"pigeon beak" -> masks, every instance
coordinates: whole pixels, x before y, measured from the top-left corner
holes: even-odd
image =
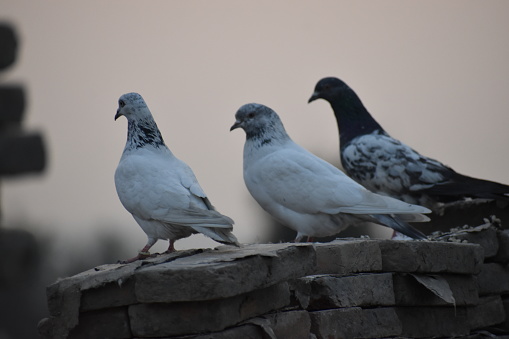
[[[230,131],[234,131],[233,130],[238,128],[241,127],[241,123],[242,125],[241,121],[236,120],[234,124],[231,126]]]
[[[122,114],[117,110],[117,112],[114,118],[115,122],[120,116],[124,115]]]
[[[320,96],[318,92],[314,92],[308,101],[308,103],[312,103],[311,102],[316,100],[320,98]]]

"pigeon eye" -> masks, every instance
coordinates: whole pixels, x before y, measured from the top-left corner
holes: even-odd
[[[119,105],[121,108],[125,106],[125,102],[122,100],[120,100],[119,103]]]
[[[255,114],[252,112],[248,114],[248,118],[252,119],[253,118]]]

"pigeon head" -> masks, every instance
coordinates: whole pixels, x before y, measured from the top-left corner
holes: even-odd
[[[147,118],[151,115],[147,105],[141,95],[137,93],[128,93],[121,96],[118,101],[119,106],[115,116],[115,121],[121,116],[125,116],[129,120],[135,120]]]
[[[148,145],[156,147],[164,146],[164,142],[160,132],[147,105],[140,94],[136,93],[128,93],[121,96],[118,101],[119,105],[115,118],[116,121],[120,116],[125,116],[128,121],[128,135],[125,150],[129,150],[141,148]]]
[[[281,121],[277,113],[270,108],[261,104],[249,103],[239,108],[235,115],[236,120],[234,124],[231,126],[230,131],[241,127],[246,133],[246,139],[263,139],[266,143],[273,139],[279,139],[283,138],[287,140],[288,136]]]
[[[342,97],[349,92],[353,92],[349,86],[341,80],[337,78],[333,77],[327,77],[322,79],[317,83],[315,87],[314,92],[308,101],[309,103],[318,99],[323,99],[332,102],[334,99]]]
[[[382,128],[369,113],[358,96],[346,83],[339,79],[334,77],[327,77],[320,80],[316,85],[313,94],[308,101],[309,103],[318,99],[323,99],[329,102],[334,112],[340,134],[340,139],[341,147],[343,147],[351,140],[359,135],[368,134],[377,131],[383,132]]]

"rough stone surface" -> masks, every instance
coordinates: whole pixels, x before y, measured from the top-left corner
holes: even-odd
[[[158,303],[133,305],[129,307],[129,314],[132,332],[135,336],[146,337],[156,337],[197,333],[222,330],[228,327],[236,325],[246,319],[264,314],[270,311],[280,309],[288,305],[290,301],[289,285],[285,282],[260,290],[229,298],[215,300],[186,302],[178,302],[167,304]]]
[[[506,318],[509,302],[502,297],[509,294],[509,269],[506,262],[493,262],[499,255],[488,258],[488,262],[481,264],[484,252],[480,245],[459,243],[409,242],[358,239],[352,241],[342,240],[327,244],[281,244],[247,245],[239,249],[222,245],[216,249],[181,251],[123,265],[105,265],[59,281],[48,288],[48,304],[51,316],[38,324],[42,339],[99,337],[144,338],[218,339],[243,338],[299,338],[466,337],[473,339],[476,335],[509,333],[509,322]],[[315,265],[324,272],[337,272],[317,275]],[[382,266],[388,272],[379,272]]]
[[[356,239],[354,240],[337,240],[329,243],[315,244],[317,260],[316,267],[314,274],[327,274],[346,275],[359,272],[374,272],[381,271],[382,265],[381,253],[377,241]]]
[[[111,309],[84,313],[80,316],[79,324],[70,332],[68,339],[74,339],[106,338],[116,339],[114,338],[130,338],[131,334],[127,312],[127,308],[115,308]]]
[[[451,304],[439,297],[427,288],[421,284],[410,274],[395,274],[393,282],[394,284],[395,304],[402,306],[439,306],[437,305],[451,306]],[[479,302],[478,294],[477,283],[474,277],[470,275],[445,274],[440,276],[447,281],[452,292],[457,306],[475,305]]]
[[[99,288],[94,288],[86,290],[82,292],[80,307],[80,311],[85,311],[101,309],[122,306],[133,304],[137,302],[134,291],[134,279],[132,278],[127,280],[120,285],[116,282],[107,283]]]
[[[267,245],[247,246],[239,250],[230,248],[220,251],[204,252],[192,257],[186,257],[159,265],[141,269],[136,272],[135,294],[138,301],[147,303],[154,302],[168,302],[202,300],[206,300],[229,297],[271,285],[276,283],[305,275],[312,271],[315,263],[314,248],[308,244],[288,247],[288,244],[265,244]],[[193,284],[192,281],[200,281],[200,284]]]
[[[399,335],[402,330],[401,324],[393,308],[362,309],[358,307],[344,308],[321,311],[310,312],[311,320],[311,332],[318,338],[378,338]]]
[[[506,296],[502,298],[502,304],[505,316],[506,316],[504,320],[501,323],[497,325],[497,328],[500,328],[502,331],[509,332],[509,297]]]
[[[494,294],[509,293],[509,266],[497,263],[486,263],[482,265],[481,271],[478,276],[479,292],[480,295],[489,295]]]
[[[310,312],[311,322],[311,331],[318,339],[327,338],[354,338],[358,333],[361,326],[362,309],[359,307],[355,307],[351,308],[345,308]]]
[[[178,337],[172,336],[171,339],[240,339],[238,338],[247,339],[255,339],[270,338],[266,334],[263,328],[258,325],[250,324],[243,325],[227,329],[223,331],[206,334],[193,335],[177,336]],[[170,336],[165,338],[157,338],[160,339],[170,339]]]
[[[495,325],[502,323],[505,320],[506,316],[502,299],[499,295],[495,296],[491,296],[480,298],[479,304],[473,307],[468,308],[467,311],[470,329],[477,329]]]
[[[404,272],[439,273],[443,272],[469,274],[478,273],[483,260],[483,251],[481,246],[474,244],[453,243],[422,241],[405,241],[381,240],[379,244],[382,254],[383,271]]]
[[[470,330],[468,324],[467,312],[465,308],[455,307],[396,307],[395,309],[402,325],[402,331],[401,335],[404,337],[418,338],[427,337],[449,337],[465,335],[469,334]]]
[[[288,311],[286,312],[280,312],[263,316],[268,321],[273,332],[276,338],[308,339],[311,326],[311,320],[308,311]]]
[[[391,273],[381,273],[379,274],[360,274],[352,276],[346,276],[342,277],[325,275],[310,276],[301,279],[301,284],[297,284],[298,293],[302,296],[307,296],[308,300],[302,303],[307,305],[307,309],[311,310],[315,310],[344,307],[363,306],[375,306],[394,305],[395,300]]]
[[[498,245],[497,230],[493,227],[487,227],[489,228],[481,229],[478,231],[463,232],[455,235],[455,238],[462,240],[466,240],[468,243],[479,244],[484,250],[484,257],[488,258],[492,257],[496,255],[498,251],[499,243]]]
[[[370,338],[388,337],[398,335],[402,333],[402,325],[393,307],[382,307],[384,308],[363,309],[363,315],[359,337]]]

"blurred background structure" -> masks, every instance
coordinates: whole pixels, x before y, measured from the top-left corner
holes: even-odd
[[[335,118],[327,102],[306,103],[317,81],[324,76],[336,76],[347,82],[360,96],[370,112],[395,138],[467,175],[508,183],[509,159],[505,153],[509,142],[509,65],[509,2],[501,0],[482,2],[467,0],[412,2],[393,0],[378,2],[326,1],[296,1],[239,3],[234,1],[152,1],[148,3],[133,1],[42,2],[21,0],[2,2],[0,21],[12,23],[19,41],[16,62],[0,75],[2,85],[23,83],[24,106],[23,130],[43,132],[47,166],[43,175],[1,178],[2,233],[7,230],[27,234],[25,247],[32,249],[27,258],[26,292],[1,302],[6,313],[17,305],[27,307],[17,299],[22,295],[38,313],[44,313],[44,287],[60,276],[66,276],[94,266],[130,257],[145,243],[145,234],[119,203],[112,178],[126,139],[126,120],[113,121],[119,95],[135,90],[144,96],[170,149],[192,167],[215,207],[236,221],[234,232],[242,243],[264,241],[270,237],[271,221],[246,191],[242,177],[242,149],[245,137],[241,131],[229,132],[237,108],[248,102],[259,102],[277,110],[293,140],[330,162],[339,165],[339,149]],[[35,338],[37,314],[16,324],[0,314],[0,338]],[[176,242],[176,249],[217,246],[215,242],[198,235]],[[371,236],[386,237],[391,231],[378,231]],[[156,244],[154,251],[163,251],[167,244]]]

